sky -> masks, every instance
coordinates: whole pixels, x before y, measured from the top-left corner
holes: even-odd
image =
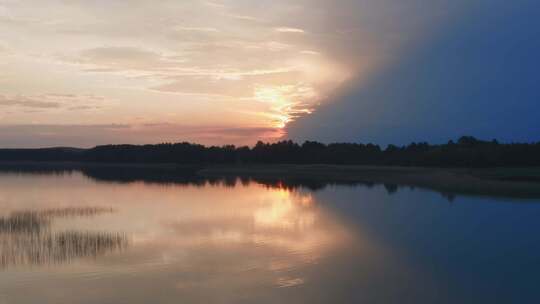
[[[453,13],[442,22],[436,22],[439,26],[415,41],[403,44],[397,55],[363,79],[352,79],[313,114],[290,124],[288,128],[288,136],[295,139],[310,138],[325,142],[372,142],[384,145],[392,143],[402,145],[412,142],[426,141],[436,143],[443,143],[464,135],[470,135],[487,140],[496,139],[505,142],[540,142],[540,75],[540,30],[540,4],[534,0],[475,0],[468,3],[456,1]]]
[[[512,140],[539,140],[540,128],[535,118],[540,113],[537,70],[540,45],[538,14],[540,10],[534,0],[429,0],[301,0],[295,1],[201,0],[163,1],[127,0],[58,0],[34,1],[0,0],[0,147],[89,146],[112,143],[151,143],[189,141],[211,145],[253,145],[257,140],[274,141],[281,139],[397,143],[419,140],[440,141],[466,134]]]

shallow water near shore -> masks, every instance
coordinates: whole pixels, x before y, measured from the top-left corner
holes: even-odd
[[[161,179],[159,172],[134,177],[97,172],[84,174],[77,170],[0,172],[0,303],[331,303],[540,303],[540,291],[536,286],[540,264],[540,201],[460,196],[391,185],[353,184],[349,185],[288,183],[277,180],[270,182],[230,178],[225,180],[188,177]]]

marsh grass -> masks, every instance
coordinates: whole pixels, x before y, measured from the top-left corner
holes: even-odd
[[[41,265],[53,265],[70,263],[75,259],[89,257],[95,258],[108,253],[120,251],[124,249],[128,246],[128,237],[123,233],[97,232],[89,232],[67,231],[69,232],[26,234],[0,234],[0,268],[4,269],[15,266],[28,265],[38,266]]]
[[[54,218],[82,217],[90,217],[106,213],[113,213],[115,209],[100,207],[70,207],[66,208],[58,208],[42,210],[29,210],[12,212],[8,217],[0,217],[0,233],[39,233],[48,230]]]
[[[93,207],[87,207],[79,208],[71,207],[42,210],[22,211],[13,212],[8,217],[0,217],[0,269],[6,269],[11,267],[23,265],[27,266],[52,265],[70,263],[75,259],[89,257],[97,257],[112,252],[120,251],[126,248],[129,244],[127,235],[123,233],[109,232],[67,231],[53,232],[51,228],[55,218],[84,217],[90,217],[115,211],[111,208]]]

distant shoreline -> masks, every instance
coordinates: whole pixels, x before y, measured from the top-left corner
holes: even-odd
[[[309,141],[300,144],[289,140],[272,143],[257,142],[254,147],[229,145],[219,146],[207,146],[184,142],[147,145],[104,145],[88,149],[66,148],[18,149],[0,149],[0,161],[84,162],[89,163],[136,163],[140,164],[169,163],[185,165],[203,165],[207,164],[224,165],[251,164],[255,165],[294,164],[302,165],[325,164],[355,166],[399,166],[410,167],[451,168],[540,167],[540,143],[501,143],[496,140],[487,141],[477,139],[471,136],[463,136],[455,142],[451,140],[444,144],[430,144],[426,142],[414,143],[404,146],[389,145],[385,147],[369,143],[339,143],[327,144]]]
[[[155,164],[102,163],[68,162],[0,162],[0,172],[13,171],[17,172],[46,170],[57,171],[67,170],[110,169],[123,169],[126,176],[130,176],[130,170],[136,170],[140,177],[141,170],[153,170],[153,174],[160,175],[161,171],[170,178],[174,179],[174,174],[194,175],[203,178],[248,178],[260,180],[267,180],[298,181],[328,183],[368,183],[424,188],[450,194],[526,198],[540,198],[540,168],[487,168],[483,169],[453,168],[438,168],[379,166],[327,165],[294,165],[288,164],[266,165],[201,165]]]

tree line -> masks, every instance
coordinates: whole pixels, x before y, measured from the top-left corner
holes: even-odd
[[[187,164],[327,164],[354,165],[403,166],[446,167],[505,167],[540,166],[540,143],[518,143],[502,144],[495,140],[489,141],[479,140],[471,136],[465,136],[455,141],[450,141],[445,144],[412,143],[405,146],[388,145],[385,149],[373,144],[345,143],[326,144],[310,141],[299,144],[289,140],[272,143],[258,142],[254,147],[228,145],[222,146],[207,146],[189,143],[167,143],[152,145],[109,145],[99,146],[89,149],[61,148],[35,149],[0,149],[0,161],[65,161],[119,163],[164,163]]]

